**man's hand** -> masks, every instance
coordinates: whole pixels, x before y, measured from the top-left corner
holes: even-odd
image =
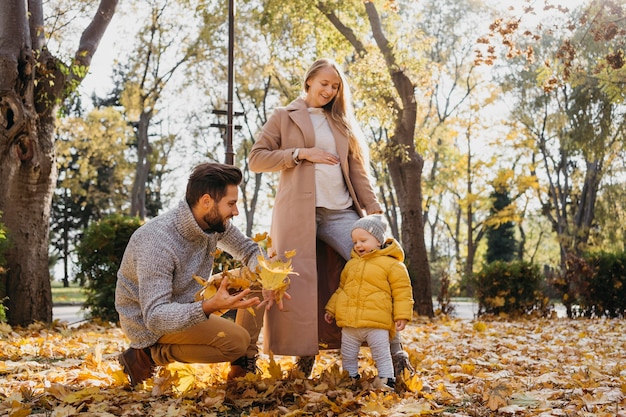
[[[260,308],[264,306],[266,311],[271,310],[272,306],[276,304],[279,310],[283,312],[283,307],[284,309],[282,298],[277,303],[275,291],[271,290],[267,290],[263,289],[262,292],[263,297],[263,301],[259,304],[257,308]],[[290,301],[291,296],[285,292],[282,297]]]
[[[249,299],[246,299],[251,290],[248,288],[240,292],[230,295],[228,289],[228,277],[224,277],[215,295],[209,299],[203,301],[202,306],[203,310],[207,316],[218,311],[236,309],[244,309],[258,305],[260,301],[258,297],[253,297]]]

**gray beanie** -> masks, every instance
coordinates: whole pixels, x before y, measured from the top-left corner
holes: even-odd
[[[380,215],[371,215],[361,218],[354,223],[352,230],[359,228],[364,229],[375,237],[381,245],[385,242],[385,233],[387,228],[387,224],[384,218]]]

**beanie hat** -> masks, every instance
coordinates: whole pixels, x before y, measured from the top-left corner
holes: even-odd
[[[352,230],[359,228],[363,229],[370,233],[377,239],[379,243],[383,244],[385,241],[385,235],[387,224],[382,215],[371,215],[361,218],[354,223]]]

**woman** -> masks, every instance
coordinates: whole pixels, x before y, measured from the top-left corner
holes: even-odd
[[[359,141],[359,130],[354,120],[349,89],[345,76],[337,64],[331,59],[320,59],[315,62],[306,73],[303,86],[305,95],[274,112],[263,128],[249,155],[250,170],[257,172],[281,172],[272,218],[270,233],[274,252],[279,255],[290,250],[296,250],[296,256],[292,258],[293,268],[299,275],[292,277],[289,292],[291,299],[285,301],[283,312],[273,308],[267,311],[264,338],[264,351],[280,355],[298,356],[298,366],[308,376],[320,346],[319,326],[325,325],[323,307],[338,284],[338,276],[345,261],[349,259],[352,246],[350,234],[353,223],[365,214],[383,213],[368,176],[366,156]],[[320,241],[329,246],[340,255],[342,264],[332,269],[337,276],[318,276],[320,252]],[[320,344],[325,348],[339,347],[323,340]],[[398,340],[392,351],[403,353]],[[327,289],[319,293],[318,285]],[[332,282],[332,288],[328,288],[327,282]]]

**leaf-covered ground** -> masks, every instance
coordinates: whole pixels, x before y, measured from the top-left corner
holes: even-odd
[[[362,349],[362,379],[355,383],[340,373],[338,352],[329,350],[319,355],[311,379],[305,379],[296,371],[292,371],[293,357],[261,357],[260,364],[264,372],[262,376],[249,375],[233,384],[224,383],[229,365],[172,365],[159,371],[155,378],[136,390],[131,390],[115,358],[129,343],[119,328],[93,324],[68,329],[62,322],[51,328],[37,324],[25,329],[0,328],[0,416],[243,416],[353,416],[364,415],[397,416],[435,415],[448,416],[626,416],[626,320],[595,320],[539,319],[512,321],[463,321],[444,318],[432,320],[416,320],[403,333],[405,346],[417,371],[416,375],[407,379],[401,393],[377,390],[368,349]]]

